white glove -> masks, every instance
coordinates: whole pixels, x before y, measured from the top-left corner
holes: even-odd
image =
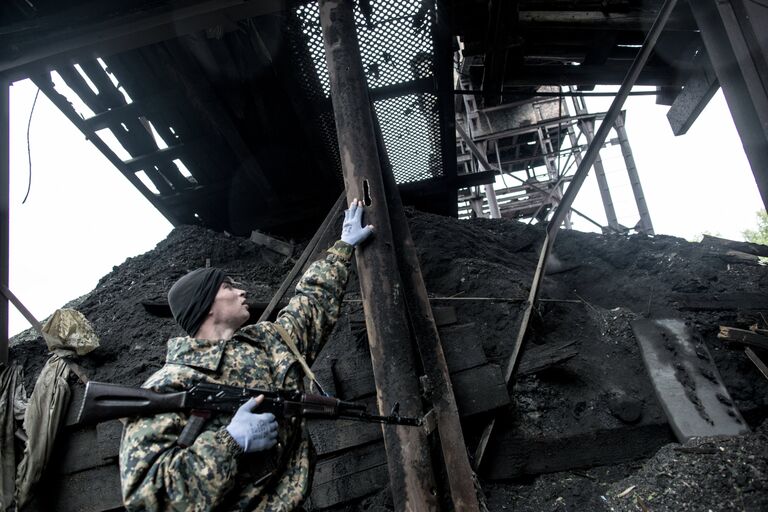
[[[250,399],[238,409],[226,429],[244,452],[249,453],[267,450],[271,448],[277,443],[278,431],[278,426],[275,416],[271,413],[253,413],[252,410],[263,401],[263,394],[258,397]]]
[[[373,225],[368,225],[362,228],[362,219],[364,208],[363,203],[354,198],[348,210],[346,210],[342,230],[341,240],[353,246],[357,246],[369,237],[373,231]]]

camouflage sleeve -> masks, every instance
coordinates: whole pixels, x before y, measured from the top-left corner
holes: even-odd
[[[355,247],[342,241],[337,241],[328,251],[326,258],[312,264],[305,273],[297,285],[296,294],[279,313],[276,322],[280,323],[293,336],[298,349],[306,358],[310,364],[323,345],[338,319],[341,307],[341,302],[349,276],[349,263]]]
[[[176,412],[131,420],[125,427],[120,448],[120,469],[123,500],[127,510],[156,511],[173,511],[212,510],[233,487],[237,470],[237,456],[241,450],[225,429],[202,432],[190,447],[184,449],[175,443],[185,423],[185,416]]]

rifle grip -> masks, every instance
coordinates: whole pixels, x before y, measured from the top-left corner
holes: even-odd
[[[205,423],[211,415],[210,411],[198,410],[192,410],[188,421],[177,440],[177,444],[183,448],[191,446],[202,431]]]

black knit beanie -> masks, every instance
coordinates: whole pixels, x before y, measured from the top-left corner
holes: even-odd
[[[201,326],[213,303],[221,283],[225,280],[226,276],[222,270],[215,268],[201,268],[187,274],[174,283],[168,293],[168,300],[174,319],[190,336],[194,336]]]

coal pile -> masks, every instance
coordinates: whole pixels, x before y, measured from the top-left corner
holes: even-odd
[[[768,415],[768,383],[739,348],[728,346],[716,337],[719,325],[747,328],[768,318],[768,267],[749,261],[733,261],[722,247],[668,237],[602,235],[563,231],[554,247],[558,261],[544,279],[540,307],[533,317],[515,383],[510,389],[508,404],[494,410],[499,424],[479,471],[489,510],[632,510],[761,509],[768,495],[759,482],[765,480],[767,450],[765,431],[758,428]],[[70,304],[89,318],[101,340],[101,347],[79,361],[92,380],[138,385],[164,363],[166,339],[182,333],[169,317],[154,314],[151,305],[164,302],[167,288],[185,272],[208,264],[222,268],[248,289],[250,300],[267,302],[295,262],[248,240],[189,226],[177,228],[151,252],[127,260],[102,279],[93,291]],[[441,336],[479,345],[489,365],[504,368],[510,352],[543,239],[543,230],[512,221],[480,219],[464,221],[407,211],[433,307],[451,307],[456,321],[441,329]],[[717,449],[717,453],[678,450],[642,361],[629,322],[642,317],[673,317],[681,319],[706,342],[735,404],[756,433],[736,438],[696,441],[684,447]],[[352,276],[341,321],[316,364],[344,359],[346,343],[360,343],[358,282]],[[11,358],[24,367],[29,390],[47,356],[43,341],[28,331],[12,341]],[[384,492],[330,507],[336,510],[385,510],[390,505]],[[472,450],[491,412],[462,417],[466,440]],[[657,479],[654,471],[673,476]],[[755,351],[767,361],[768,354]]]

